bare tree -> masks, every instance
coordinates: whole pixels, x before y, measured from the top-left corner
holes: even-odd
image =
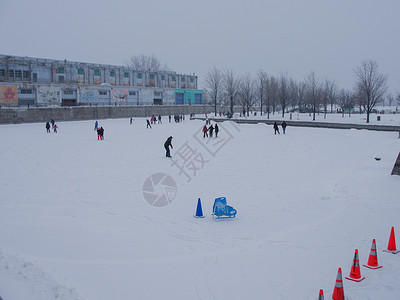
[[[290,107],[291,105],[291,110],[294,111],[298,103],[299,92],[297,91],[299,90],[298,83],[294,80],[292,79],[291,78],[289,83],[291,92],[289,102]]]
[[[224,87],[226,96],[229,103],[230,108],[230,112],[233,113],[235,104],[236,104],[239,83],[239,79],[237,79],[232,70],[227,70],[224,74]]]
[[[367,115],[367,123],[369,123],[369,116],[372,110],[377,103],[381,102],[388,88],[387,85],[387,75],[380,74],[378,71],[378,63],[373,60],[365,60],[355,69],[356,81],[356,89],[365,100],[366,111]]]
[[[263,113],[263,106],[266,99],[266,93],[267,95],[266,86],[266,82],[268,78],[268,75],[262,70],[260,70],[257,74],[257,81],[256,85],[257,93],[257,97],[259,101],[260,105],[260,110],[261,116]]]
[[[271,111],[271,106],[273,110],[274,113],[275,111],[277,100],[277,93],[278,87],[277,80],[272,76],[269,77],[266,77],[265,81],[266,91],[266,106],[267,118],[269,119]]]
[[[324,119],[326,119],[327,109],[327,108],[330,103],[331,107],[331,112],[332,112],[335,99],[336,86],[335,82],[331,81],[328,79],[326,79],[323,84],[321,97],[324,110]]]
[[[389,106],[390,108],[392,106],[394,99],[393,95],[390,93],[387,95],[387,98]]]
[[[300,82],[297,86],[297,104],[299,108],[299,112],[301,112],[305,111],[306,105],[306,83],[304,82]]]
[[[284,117],[285,111],[291,97],[291,93],[292,93],[291,89],[290,80],[286,74],[281,74],[278,81],[278,95],[280,103],[282,110],[282,117]]]
[[[341,89],[338,94],[337,101],[338,106],[341,108],[342,113],[342,117],[344,117],[345,112],[347,109],[349,113],[349,117],[351,114],[351,110],[354,106],[354,99],[353,95],[350,91],[343,89]]]
[[[223,86],[223,75],[221,71],[219,70],[214,66],[207,74],[206,80],[206,84],[209,90],[208,89],[208,94],[211,100],[211,104],[215,105],[214,106],[215,112],[215,117],[217,114],[217,106],[220,102],[221,95]]]
[[[162,65],[161,61],[156,57],[154,55],[148,56],[141,54],[143,55],[137,55],[131,56],[131,58],[126,63],[127,66],[131,67],[136,70],[147,71],[168,71],[168,67],[166,64]]]
[[[305,80],[306,88],[306,96],[308,101],[311,106],[313,114],[313,120],[315,120],[315,116],[317,109],[319,109],[320,86],[320,84],[316,78],[315,79],[315,74],[313,70],[306,78]]]
[[[272,107],[272,113],[274,116],[276,109],[277,111],[278,98],[278,94],[279,84],[277,79],[273,76],[271,76],[270,79],[269,86],[269,90],[270,104]]]
[[[249,116],[249,111],[255,104],[255,93],[254,82],[249,74],[247,74],[240,80],[238,94],[240,103],[243,109],[247,111],[247,116]]]

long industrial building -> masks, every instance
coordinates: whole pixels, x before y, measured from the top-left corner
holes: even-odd
[[[0,105],[13,107],[20,106],[36,106],[40,107],[53,106],[102,105],[180,105],[203,104],[203,92],[197,89],[198,78],[194,75],[177,74],[176,72],[164,71],[135,70],[129,67],[48,59],[0,55]]]

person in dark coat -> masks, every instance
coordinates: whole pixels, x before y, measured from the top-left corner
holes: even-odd
[[[215,129],[214,127],[215,133],[216,138],[218,135],[219,129],[218,124],[215,124]]]
[[[210,133],[210,137],[214,136],[213,135],[214,128],[212,124],[211,124],[208,129]]]
[[[99,140],[103,140],[104,136],[104,131],[103,127],[101,127],[97,129],[98,139]]]
[[[103,127],[100,127],[100,132],[101,140],[105,139],[104,138],[104,131]]]
[[[275,122],[273,128],[274,126],[274,130],[275,136],[278,131],[278,134],[280,134],[279,129],[277,123],[278,122]]]
[[[170,147],[171,147],[172,150],[173,148],[172,143],[172,139],[173,137],[171,136],[169,137],[168,137],[164,144],[164,148],[166,149],[166,157],[171,157],[170,152],[169,146]]]
[[[147,126],[146,128],[150,128],[148,127],[152,128],[149,120],[147,119],[146,118]]]
[[[285,134],[286,126],[287,128],[287,124],[284,120],[282,123],[283,134]]]
[[[47,128],[47,133],[50,133],[50,124],[48,121],[45,126],[46,130]]]

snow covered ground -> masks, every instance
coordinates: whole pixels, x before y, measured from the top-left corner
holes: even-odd
[[[99,142],[93,129],[94,121],[58,122],[59,132],[48,134],[43,124],[1,125],[0,131],[0,296],[5,300],[24,300],[197,299],[317,299],[320,288],[324,290],[326,300],[331,298],[338,268],[342,267],[343,277],[349,275],[355,249],[359,251],[361,264],[367,263],[373,237],[377,243],[379,263],[384,267],[374,271],[361,266],[361,274],[367,278],[359,283],[344,279],[344,293],[348,299],[400,299],[400,254],[394,255],[381,251],[387,247],[392,225],[400,240],[400,176],[390,175],[400,149],[398,133],[386,132],[288,127],[287,134],[274,135],[272,126],[237,124],[229,121],[221,123],[219,137],[203,139],[200,131],[204,122],[186,120],[181,123],[168,123],[164,116],[164,122],[146,130],[145,119],[135,119],[131,126],[128,119],[98,121],[105,130],[105,140]],[[210,216],[214,198],[224,196],[238,212],[236,219],[215,220]],[[170,134],[173,138],[172,159],[166,158],[163,143]],[[380,123],[385,124],[387,116],[392,119],[388,124],[399,125],[400,115],[383,115]],[[205,218],[193,218],[200,197]],[[154,191],[148,191],[159,175],[171,181],[155,182]],[[347,122],[366,117],[353,115]]]

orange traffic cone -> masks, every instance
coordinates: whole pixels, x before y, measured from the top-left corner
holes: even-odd
[[[355,252],[353,261],[353,265],[351,268],[350,274],[349,276],[351,277],[345,277],[346,279],[351,280],[358,282],[359,282],[366,278],[365,277],[361,277],[360,267],[359,264],[359,260],[358,249],[356,249]]]
[[[378,265],[378,261],[376,249],[376,244],[375,239],[373,239],[370,253],[367,265],[362,265],[365,267],[372,269],[378,269],[383,267]]]
[[[400,252],[399,250],[396,250],[396,244],[395,237],[394,228],[392,225],[390,237],[388,245],[388,249],[386,250],[382,250],[385,252],[390,252],[388,253],[396,254]]]
[[[322,289],[320,289],[319,296],[318,300],[324,300],[324,294]]]
[[[341,268],[339,268],[333,293],[332,298],[334,300],[345,300],[343,285],[342,277],[342,273]]]

